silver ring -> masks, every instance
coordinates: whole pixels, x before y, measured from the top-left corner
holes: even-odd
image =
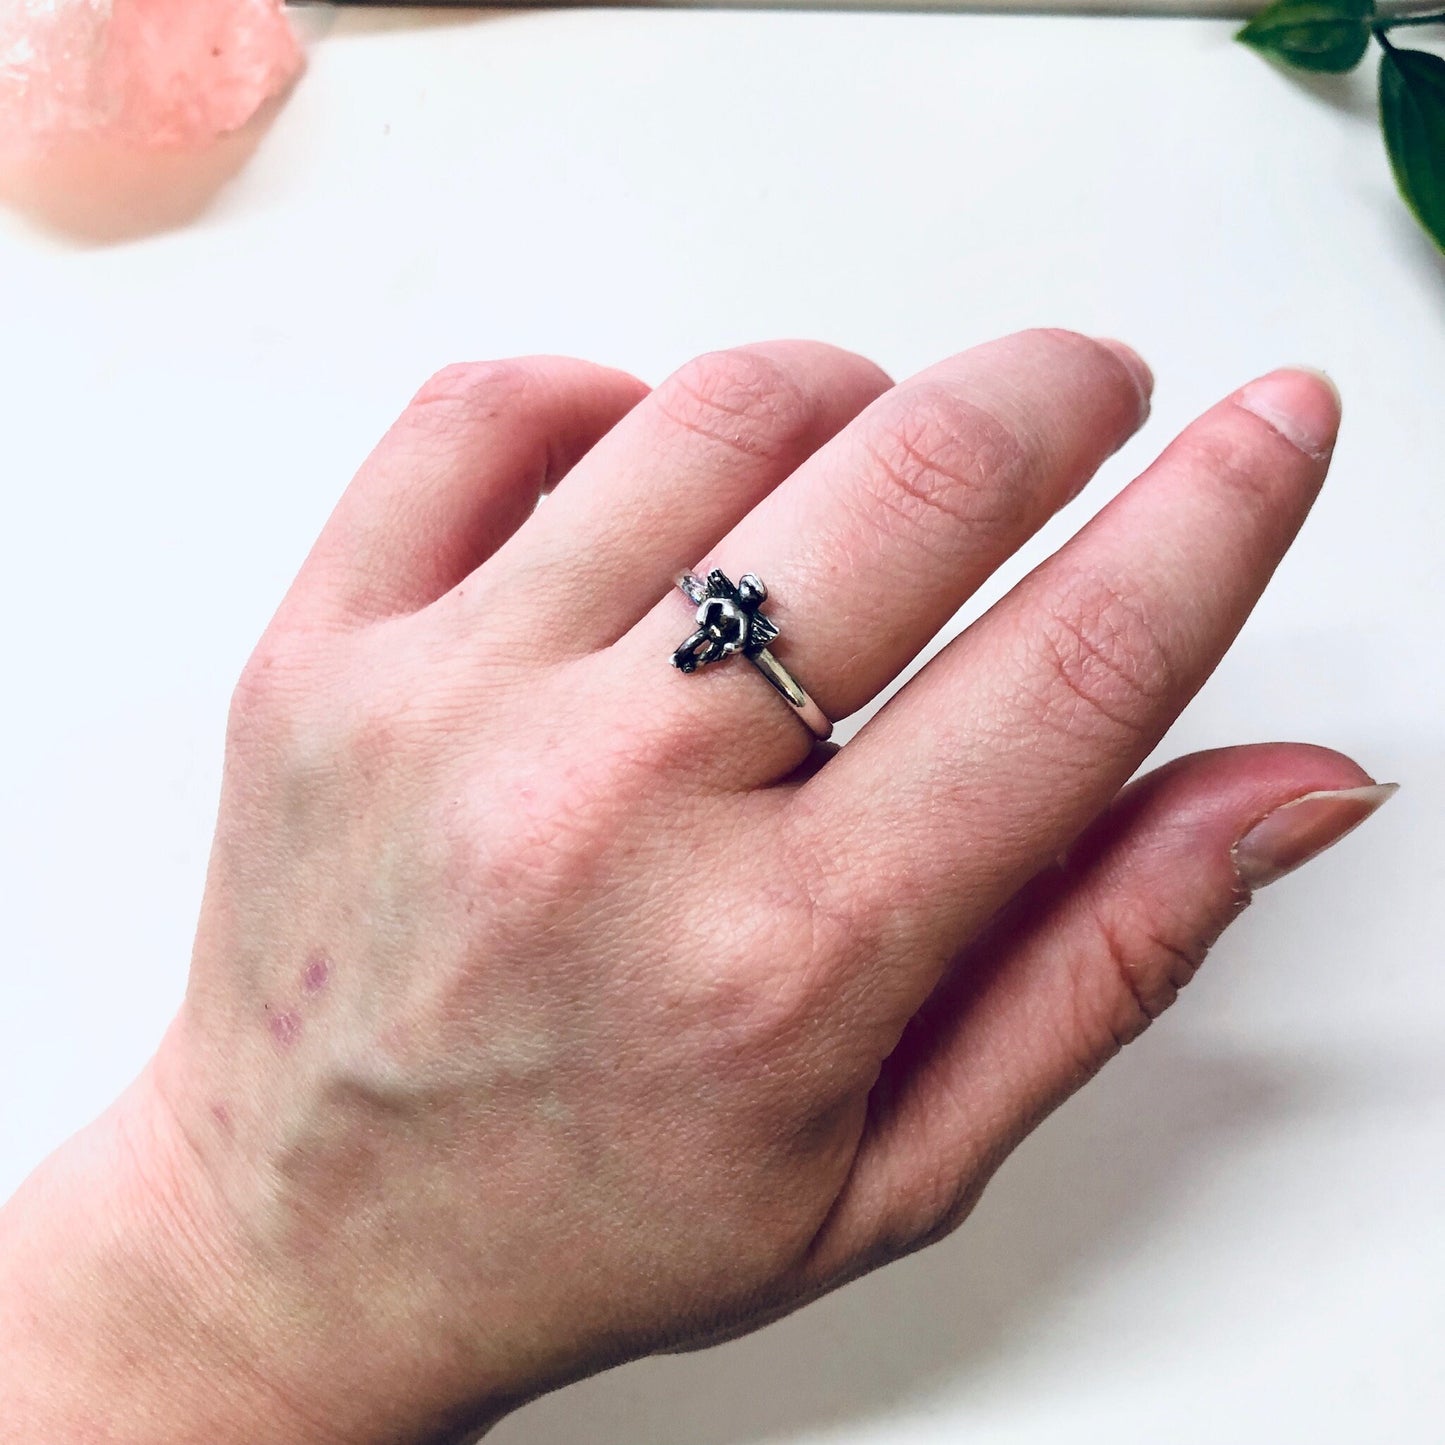
[[[705,580],[685,571],[676,578],[676,585],[696,606],[696,630],[672,653],[672,665],[685,673],[692,673],[702,666],[738,653],[750,660],[817,739],[826,740],[832,732],[832,723],[812,698],[768,649],[779,635],[779,627],[758,610],[769,594],[756,574],[744,573],[736,587],[721,570],[712,570]]]

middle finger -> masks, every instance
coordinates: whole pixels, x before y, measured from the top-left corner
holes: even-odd
[[[1030,331],[963,352],[887,393],[753,509],[714,549],[705,566],[721,568],[735,583],[745,571],[759,575],[771,593],[762,610],[783,630],[772,649],[835,721],[867,703],[899,673],[980,585],[1137,429],[1147,412],[1151,379],[1145,365],[1124,346],[1060,331]],[[651,699],[645,712],[688,739],[707,738],[706,756],[735,785],[750,787],[789,772],[807,752],[812,737],[752,668],[735,658],[688,677],[666,666],[670,653],[693,628],[689,607],[679,593],[671,592],[599,662],[629,699]]]

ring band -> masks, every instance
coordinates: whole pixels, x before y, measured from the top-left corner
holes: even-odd
[[[768,596],[766,587],[755,574],[746,573],[735,586],[722,571],[712,570],[705,580],[685,571],[676,578],[676,585],[697,608],[696,629],[672,654],[671,663],[685,674],[735,653],[747,657],[817,739],[826,741],[832,732],[832,722],[787,669],[769,652],[769,646],[779,635],[779,628],[758,609]]]

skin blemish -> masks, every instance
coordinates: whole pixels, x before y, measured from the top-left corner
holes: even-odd
[[[210,1107],[210,1113],[218,1128],[227,1135],[231,1135],[233,1128],[233,1122],[230,1108],[223,1102],[215,1102]]]
[[[331,973],[331,963],[324,950],[316,949],[309,955],[302,973],[302,987],[307,994],[317,994],[326,987]]]
[[[268,1028],[273,1038],[281,1049],[288,1049],[295,1043],[300,1034],[302,1025],[300,1015],[293,1010],[273,1010],[267,1004]]]

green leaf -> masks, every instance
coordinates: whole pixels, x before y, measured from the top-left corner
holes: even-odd
[[[1236,39],[1273,59],[1297,68],[1318,72],[1345,72],[1355,67],[1365,54],[1375,10],[1374,0],[1276,0],[1238,32]]]
[[[1379,97],[1382,126],[1397,185],[1408,206],[1439,247],[1445,251],[1445,61],[1435,54],[1387,46],[1381,60]]]

